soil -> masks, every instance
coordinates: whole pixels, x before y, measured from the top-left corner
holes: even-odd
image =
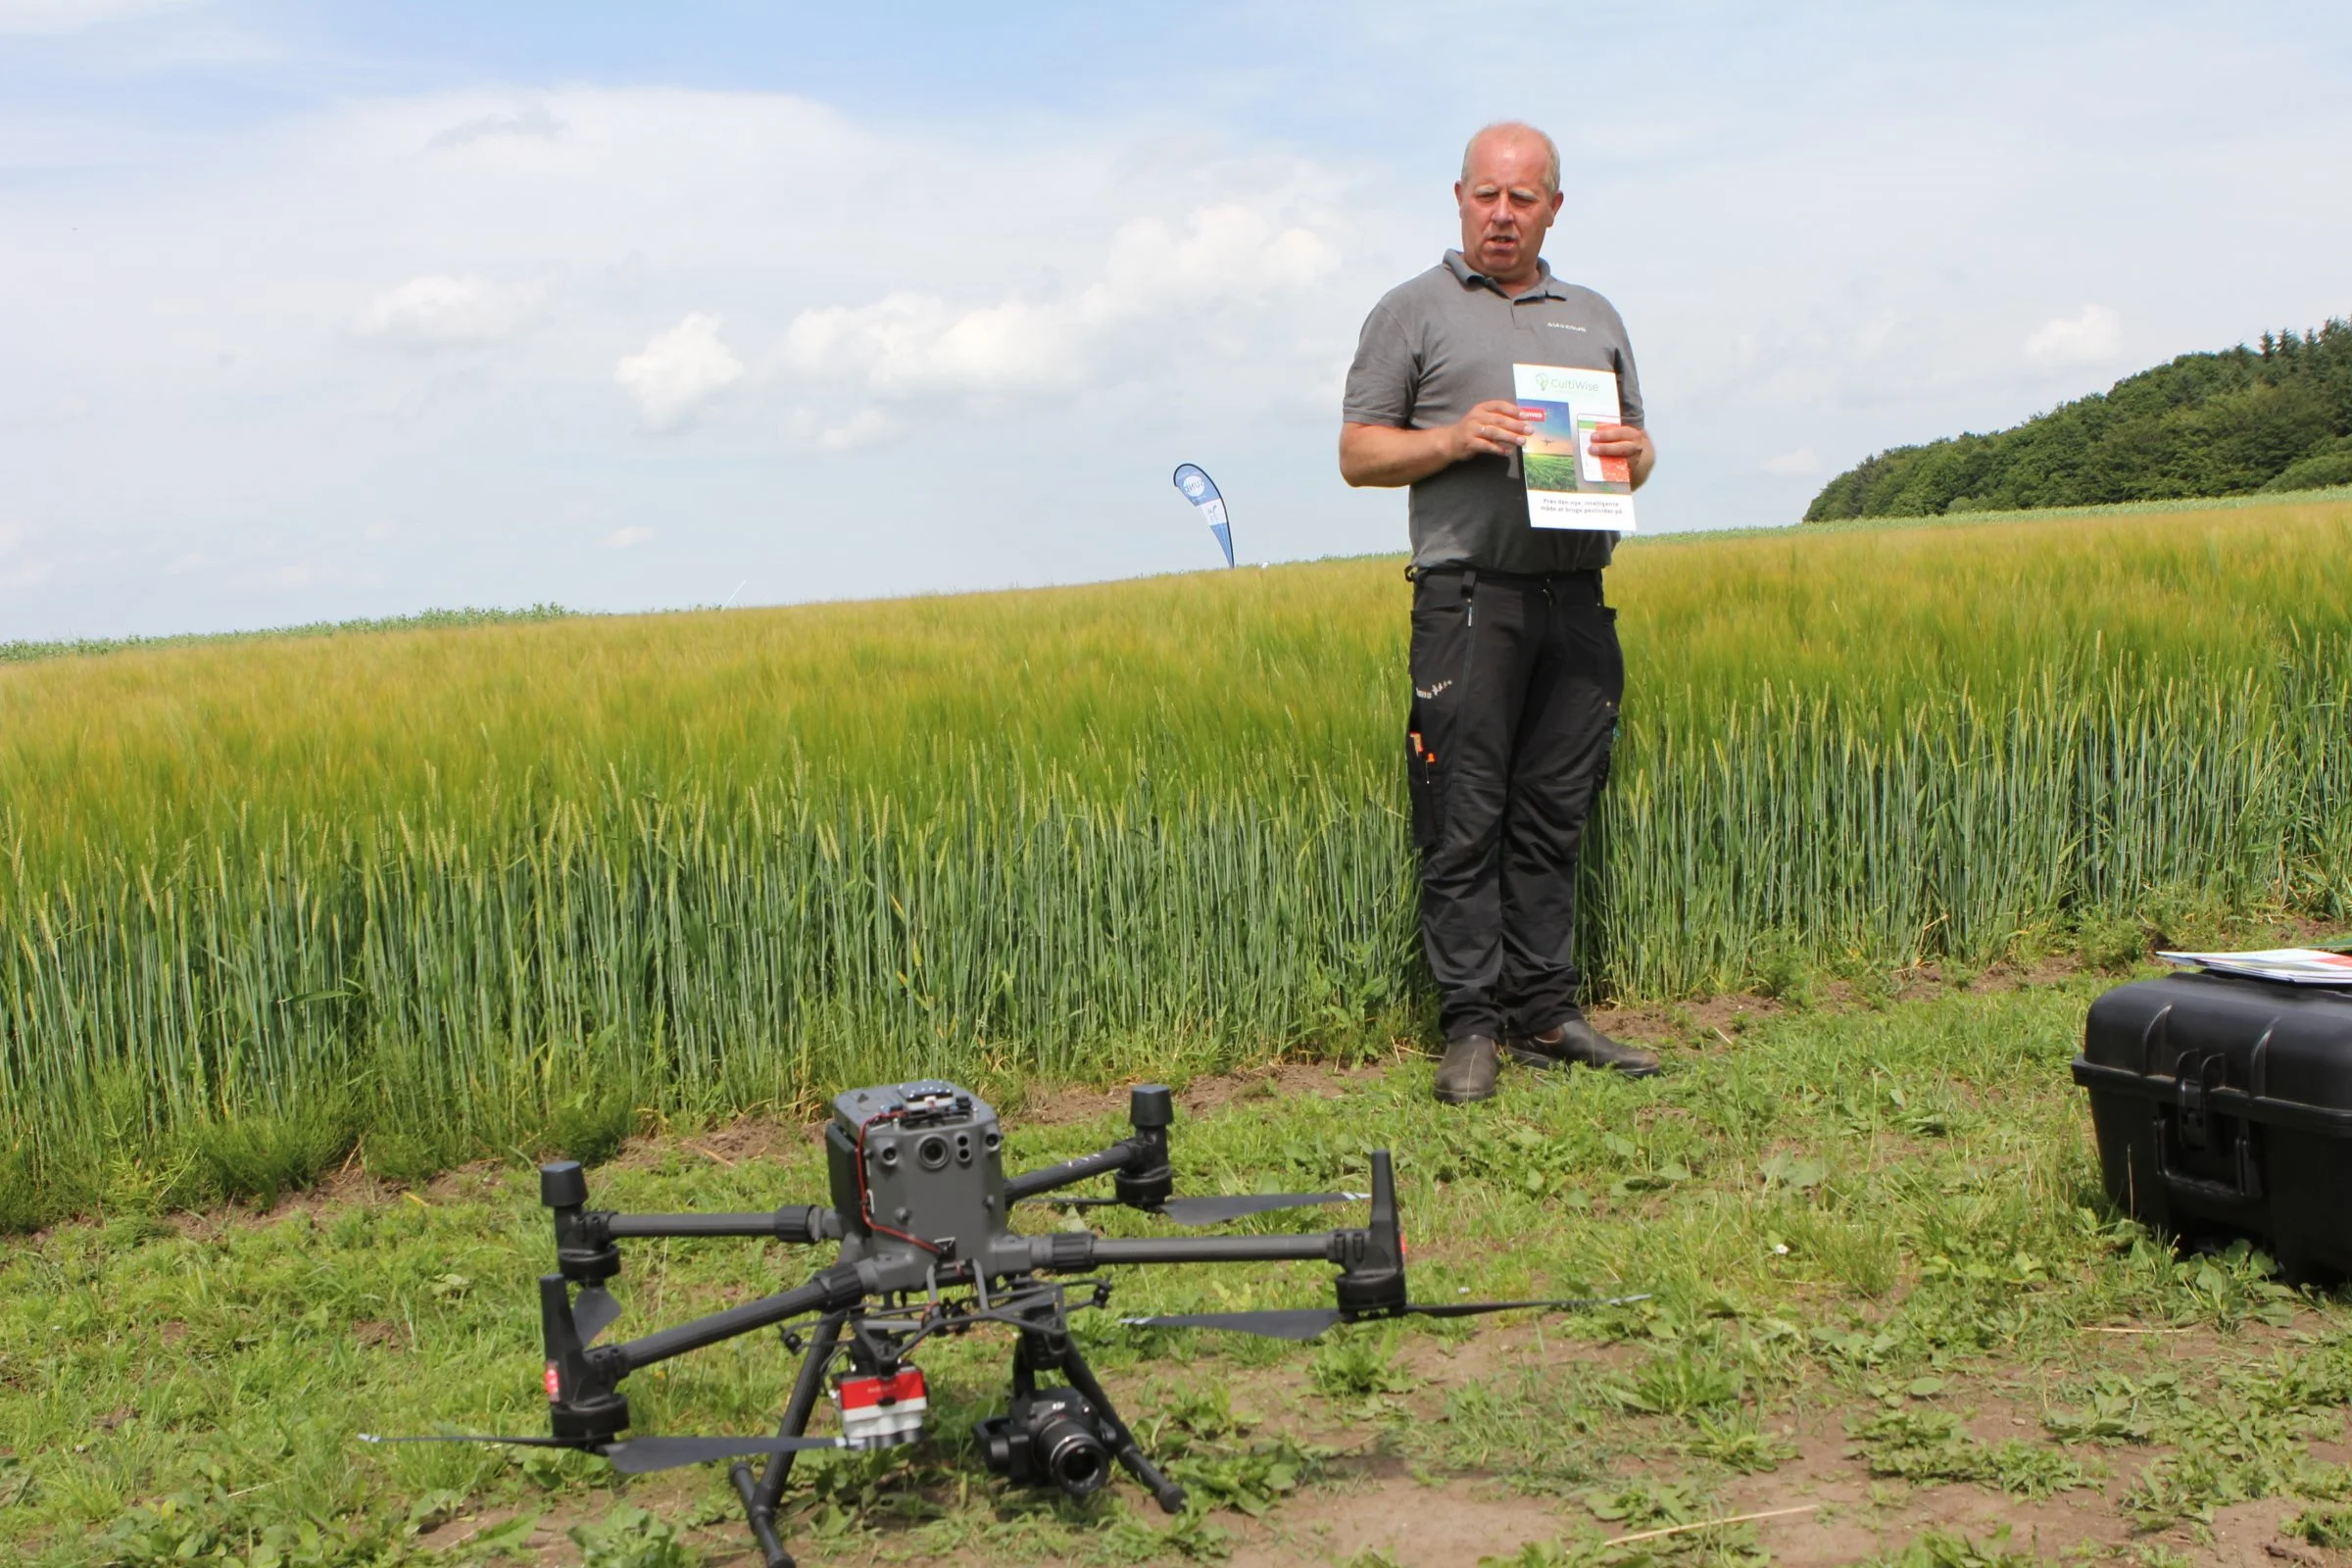
[[[2138,1563],[2155,1547],[2201,1568],[2348,1568],[2352,1554],[2312,1547],[2280,1536],[2279,1524],[2299,1506],[2282,1498],[2219,1510],[2209,1532],[2191,1526],[2135,1536],[2116,1505],[2137,1471],[2162,1450],[2142,1448],[2093,1450],[2109,1473],[2098,1484],[2034,1501],[1971,1485],[1916,1487],[1873,1477],[1844,1431],[1857,1406],[1815,1403],[1782,1431],[1798,1452],[1770,1474],[1731,1479],[1716,1490],[1708,1519],[1734,1519],[1780,1568],[1838,1568],[1893,1553],[1933,1529],[1955,1534],[2008,1550],[2054,1561]],[[1390,1451],[1378,1433],[1313,1394],[1296,1364],[1242,1373],[1231,1384],[1235,1408],[1262,1418],[1252,1437],[1286,1434],[1336,1452],[1320,1480],[1255,1519],[1222,1511],[1214,1522],[1228,1534],[1232,1568],[1320,1568],[1375,1552],[1401,1568],[1472,1568],[1484,1558],[1511,1559],[1528,1544],[1596,1542],[1626,1528],[1598,1522],[1574,1487],[1557,1495],[1513,1486],[1509,1474],[1427,1475]],[[1449,1389],[1513,1370],[1575,1365],[1607,1368],[1640,1360],[1642,1347],[1567,1340],[1526,1322],[1490,1327],[1459,1341],[1410,1337],[1397,1357],[1421,1386],[1396,1403],[1417,1415],[1436,1415]],[[971,1547],[928,1555],[888,1530],[832,1547],[788,1540],[804,1564],[890,1562],[911,1568],[991,1568],[1010,1560]],[[2038,1430],[2039,1400],[1990,1379],[1973,1379],[1952,1407],[1969,1411],[1968,1429],[1987,1443]],[[605,1494],[564,1497],[539,1522],[529,1559],[545,1568],[571,1568],[580,1555],[564,1532],[612,1506]],[[684,1533],[709,1568],[760,1568],[743,1526],[733,1517]],[[662,1474],[630,1486],[629,1499],[672,1519],[686,1515],[705,1484],[693,1478]],[[2176,1339],[2148,1338],[2146,1360],[2190,1364],[2219,1347],[2202,1331]],[[1672,1446],[1662,1425],[1632,1467],[1676,1480]],[[450,1521],[426,1539],[444,1548],[510,1516],[502,1513]],[[1122,1476],[1122,1500],[1156,1525],[1160,1518]],[[2234,1341],[2238,1353],[2292,1332],[2268,1330]],[[2352,1448],[2341,1442],[2312,1445],[2314,1458],[2339,1459]],[[975,1475],[973,1487],[1002,1485]]]

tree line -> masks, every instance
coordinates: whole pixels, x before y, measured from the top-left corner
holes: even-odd
[[[2335,318],[2315,331],[2264,333],[2257,345],[2184,355],[2005,430],[1946,438],[1878,453],[1829,482],[1806,510],[1805,521],[2094,505],[2143,500],[2213,497],[2352,484],[2352,321]]]

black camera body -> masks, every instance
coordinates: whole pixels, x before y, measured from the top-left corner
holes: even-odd
[[[1008,1414],[983,1419],[973,1429],[989,1470],[1021,1485],[1056,1487],[1071,1498],[1082,1498],[1102,1488],[1110,1468],[1110,1445],[1095,1407],[1073,1389],[1058,1387],[1014,1394]]]

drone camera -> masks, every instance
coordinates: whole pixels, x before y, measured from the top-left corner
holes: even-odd
[[[873,1450],[911,1444],[921,1437],[927,1409],[927,1394],[923,1375],[917,1367],[902,1366],[893,1376],[856,1375],[841,1378],[832,1393],[839,1409],[845,1442],[854,1449]]]
[[[1110,1470],[1110,1449],[1095,1407],[1072,1389],[1053,1388],[1014,1396],[1009,1414],[982,1420],[974,1426],[988,1468],[1017,1484],[1054,1487],[1072,1498],[1083,1498],[1103,1487]]]

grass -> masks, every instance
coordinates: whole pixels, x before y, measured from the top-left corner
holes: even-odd
[[[2158,1548],[2245,1498],[2295,1497],[2305,1540],[2339,1533],[2352,1474],[2310,1448],[2341,1438],[2352,1396],[2352,1317],[2339,1302],[2277,1286],[2256,1252],[2180,1257],[2105,1209],[2082,1102],[2065,1070],[2098,977],[1840,1011],[1789,1010],[1681,1030],[1665,1077],[1645,1082],[1515,1073],[1490,1105],[1436,1106],[1421,1058],[1324,1080],[1326,1094],[1251,1093],[1178,1125],[1179,1181],[1196,1193],[1360,1180],[1370,1144],[1396,1149],[1417,1299],[1647,1292],[1652,1299],[1589,1315],[1341,1331],[1318,1346],[1132,1330],[1081,1313],[1081,1338],[1112,1392],[1205,1505],[1171,1523],[1125,1485],[1083,1507],[1010,1494],[984,1474],[967,1433],[1001,1398],[1006,1345],[983,1337],[927,1348],[934,1440],[900,1456],[804,1460],[789,1530],[805,1560],[1171,1562],[1219,1554],[1252,1530],[1277,1529],[1318,1492],[1367,1486],[1367,1454],[1445,1487],[1480,1475],[1552,1503],[1559,1535],[1526,1562],[1631,1562],[1595,1544],[1642,1528],[1725,1517],[1726,1489],[1788,1464],[1800,1424],[1845,1434],[1856,1476],[1878,1475],[1891,1562],[2026,1564],[2017,1546],[1920,1529],[1912,1502],[1951,1491],[2071,1498],[2115,1550],[2136,1528]],[[530,1280],[545,1266],[546,1229],[527,1168],[510,1161],[405,1191],[374,1185],[263,1215],[170,1219],[130,1207],[4,1245],[0,1281],[0,1554],[41,1568],[199,1558],[379,1567],[486,1559],[494,1530],[692,1552],[735,1538],[719,1474],[625,1483],[589,1461],[523,1450],[357,1447],[354,1432],[531,1431],[542,1418]],[[684,1128],[644,1143],[595,1176],[595,1201],[635,1208],[764,1207],[822,1192],[814,1147],[797,1134],[732,1146]],[[771,1343],[740,1342],[630,1380],[643,1431],[756,1431],[782,1401],[787,1367]],[[632,1327],[676,1319],[801,1276],[811,1256],[755,1243],[632,1244],[619,1284]],[[1310,1303],[1327,1295],[1327,1268],[1126,1270],[1114,1305],[1121,1312]],[[1120,1130],[1112,1116],[1053,1123],[1010,1115],[1016,1168],[1095,1148]],[[1769,1539],[1748,1525],[1651,1544],[1658,1560],[1760,1563]],[[1008,1105],[1041,1090],[1016,1076],[986,1086]],[[2014,1410],[1997,1441],[1970,1429]]]
[[[1406,588],[1391,559],[1042,592],[746,612],[588,618],[136,650],[0,666],[0,1229],[115,1203],[261,1196],[349,1156],[397,1177],[495,1151],[594,1150],[659,1117],[807,1105],[822,1084],[906,1073],[1198,1071],[1299,1048],[1336,1052],[1416,1029],[1425,1014],[1397,761]],[[2281,911],[2333,920],[2352,906],[2352,505],[2326,500],[2162,514],[1628,542],[1611,579],[1633,676],[1621,749],[1589,850],[1582,960],[1602,995],[1663,999],[1762,985],[1796,1002],[1828,975],[1868,987],[1923,961],[1967,968],[2059,950],[2122,956]]]

